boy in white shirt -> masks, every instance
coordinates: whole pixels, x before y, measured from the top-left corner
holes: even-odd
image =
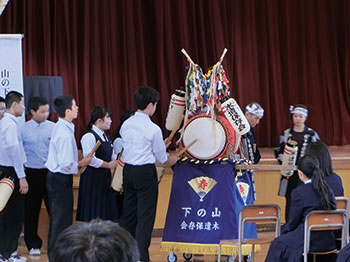
[[[72,95],[63,95],[58,97],[54,101],[54,107],[59,116],[59,120],[55,125],[52,132],[49,148],[48,159],[45,165],[49,170],[47,177],[47,187],[50,212],[50,224],[48,240],[48,252],[49,262],[53,257],[53,252],[55,241],[60,233],[72,224],[73,216],[73,192],[72,188],[73,180],[73,174],[78,174],[78,166],[87,166],[91,161],[92,157],[86,157],[78,162],[78,152],[74,135],[74,124],[71,122],[78,117],[78,107]]]

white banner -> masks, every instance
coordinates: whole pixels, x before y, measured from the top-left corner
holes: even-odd
[[[23,82],[22,59],[22,41],[23,35],[19,34],[0,34],[0,96],[5,97],[8,92],[13,91],[17,91],[22,94],[24,94],[23,89]]]

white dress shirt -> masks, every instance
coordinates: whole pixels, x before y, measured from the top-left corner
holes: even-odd
[[[161,163],[166,162],[168,158],[166,152],[166,148],[160,127],[153,123],[148,115],[142,112],[137,112],[125,121],[121,128],[120,133],[122,138],[123,148],[124,148],[123,155],[124,162],[128,164],[135,165],[154,164],[156,160]]]
[[[121,138],[119,137],[115,139],[113,143],[114,153],[117,155],[121,153],[123,149],[123,142]]]
[[[26,157],[22,142],[21,136],[18,127],[18,119],[13,114],[5,113],[3,118],[0,121],[0,166],[14,167],[16,174],[19,179],[25,177],[24,166],[23,166],[26,161]]]
[[[91,152],[97,141],[96,140],[95,136],[90,132],[88,132],[82,137],[80,142],[81,142],[83,156],[85,157]],[[91,162],[89,165],[93,167],[98,168],[102,165],[104,161],[102,159],[95,157],[93,157]],[[94,124],[91,129],[99,136],[102,141],[106,142],[106,141],[103,135],[105,131],[103,131],[96,126]],[[116,160],[116,155],[112,152],[112,160]]]
[[[32,119],[31,119],[20,126],[20,131],[27,160],[25,167],[37,169],[41,169],[46,168],[45,165],[48,155],[49,146],[51,138],[51,134],[55,123],[47,120],[43,122],[39,123]]]
[[[48,159],[45,165],[52,173],[58,172],[69,175],[70,174],[78,174],[78,152],[74,135],[74,124],[63,119],[59,118],[53,129],[49,148]]]

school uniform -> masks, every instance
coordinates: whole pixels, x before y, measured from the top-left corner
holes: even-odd
[[[90,153],[97,141],[101,141],[101,144],[97,150],[90,164],[82,174],[81,173],[80,180],[78,202],[76,221],[89,221],[96,218],[99,218],[103,220],[107,220],[118,221],[119,219],[116,201],[114,193],[110,186],[111,184],[111,172],[109,168],[100,168],[104,161],[108,162],[116,159],[116,155],[113,152],[113,145],[108,135],[94,125],[93,124],[92,130],[83,136],[81,140],[82,149],[84,158]]]
[[[73,174],[78,174],[78,152],[74,135],[74,124],[63,119],[59,118],[58,122],[55,125],[52,132],[47,161],[45,165],[49,171],[47,175],[47,187],[50,215],[50,224],[48,240],[48,254],[49,260],[52,260],[54,245],[57,238],[60,233],[72,224],[73,216],[73,192],[72,188],[73,180]]]
[[[25,209],[24,232],[24,239],[27,246],[28,250],[35,249],[40,249],[42,245],[42,240],[37,233],[38,233],[38,223],[42,200],[44,200],[47,211],[49,211],[48,203],[48,199],[46,187],[46,178],[48,170],[45,166],[47,159],[52,130],[55,124],[52,122],[47,120],[38,124],[33,118],[22,125],[20,128],[23,145],[26,154],[27,160],[25,164],[27,180],[29,186],[29,190],[25,197]]]
[[[20,235],[24,218],[24,195],[19,192],[20,187],[19,184],[19,179],[26,177],[23,166],[26,161],[26,156],[23,147],[22,141],[18,127],[18,119],[11,114],[5,113],[3,118],[0,121],[0,178],[9,177],[14,181],[14,190],[5,207],[0,214],[0,257],[2,256],[6,259],[10,257],[11,254],[17,250],[19,234]]]
[[[330,175],[326,175],[325,178],[325,180],[332,190],[335,196],[344,196],[344,191],[341,178],[340,177],[340,176],[335,173],[331,173]]]
[[[306,184],[302,183],[295,189],[291,192],[291,205],[289,221],[281,227],[281,236],[275,239],[271,244],[265,261],[268,262],[282,261],[291,262],[302,261],[303,256],[304,238],[304,226],[305,218],[312,210],[324,210],[321,199],[317,191],[313,189],[311,181],[310,179]],[[333,231],[323,231],[318,232],[311,232],[311,238],[310,251],[328,251],[335,248],[335,239]]]
[[[121,128],[120,132],[124,148],[123,157],[125,164],[123,171],[124,207],[124,212],[121,218],[120,225],[132,234],[138,243],[140,254],[140,260],[145,262],[149,260],[149,254],[148,250],[150,243],[155,217],[158,193],[158,184],[155,161],[163,163],[167,161],[166,149],[161,130],[157,125],[153,123],[147,114],[141,112],[137,112],[125,121]]]

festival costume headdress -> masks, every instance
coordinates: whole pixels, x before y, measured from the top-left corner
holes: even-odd
[[[258,103],[254,102],[254,103],[249,104],[246,106],[246,110],[250,113],[257,116],[261,118],[264,114],[264,110]]]
[[[297,106],[296,107],[292,105],[291,105],[289,109],[291,114],[300,114],[306,117],[307,119],[308,115],[308,110],[305,108]]]

